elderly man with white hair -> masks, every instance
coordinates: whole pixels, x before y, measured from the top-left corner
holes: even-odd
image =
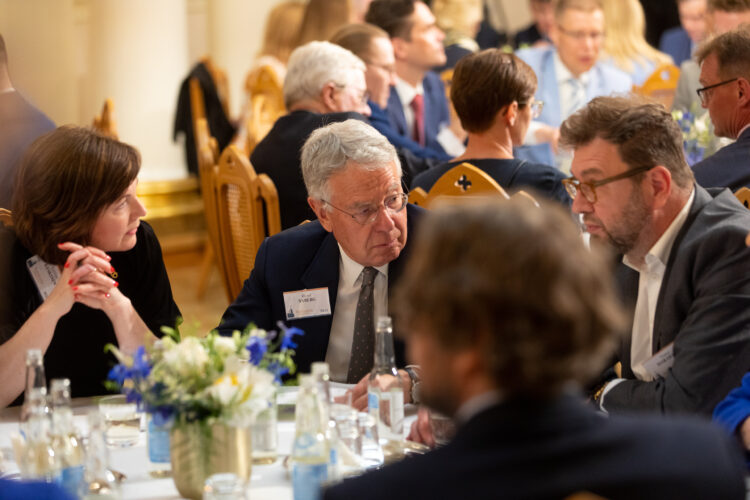
[[[294,357],[300,372],[310,371],[311,362],[324,360],[330,364],[332,381],[359,382],[372,368],[374,343],[374,321],[379,316],[389,314],[388,293],[401,274],[408,249],[407,235],[411,236],[423,210],[407,203],[407,196],[403,190],[401,166],[396,151],[386,138],[369,125],[356,119],[329,125],[314,131],[301,150],[301,168],[308,194],[307,200],[318,220],[286,230],[265,240],[257,254],[254,268],[241,293],[224,314],[218,329],[224,336],[243,329],[251,322],[261,328],[272,329],[280,321],[304,330]],[[401,342],[396,342],[396,363],[404,367],[404,350]],[[402,371],[406,400],[410,402],[411,386],[407,372]]]
[[[307,195],[300,170],[300,150],[305,141],[314,130],[326,124],[343,121],[350,118],[365,119],[362,115],[369,116],[370,110],[367,104],[367,93],[364,73],[365,65],[359,58],[349,51],[331,43],[314,41],[297,48],[291,54],[284,83],[284,98],[288,114],[278,119],[267,135],[254,149],[249,159],[258,173],[266,173],[273,180],[279,195],[282,229],[289,228],[315,216],[307,203]]]

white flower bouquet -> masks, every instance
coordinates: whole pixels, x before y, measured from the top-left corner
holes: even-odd
[[[115,347],[109,346],[119,362],[109,373],[108,387],[122,391],[130,401],[136,401],[145,412],[151,413],[157,426],[172,422],[177,425],[199,422],[221,422],[237,425],[247,424],[260,411],[266,408],[282,375],[294,372],[293,356],[295,347],[294,336],[302,334],[301,330],[280,326],[280,334],[250,327],[243,334],[236,330],[231,337],[222,337],[215,330],[202,338],[192,336],[181,338],[178,330],[165,328],[166,335],[149,348],[139,347],[133,355],[124,354]]]

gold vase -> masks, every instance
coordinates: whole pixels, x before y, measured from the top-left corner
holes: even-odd
[[[171,432],[170,449],[173,479],[176,487],[182,497],[198,500],[202,498],[204,482],[212,474],[229,472],[237,475],[245,481],[249,481],[251,474],[252,457],[251,432],[249,428],[237,427],[221,423],[207,424],[202,421],[173,427]]]

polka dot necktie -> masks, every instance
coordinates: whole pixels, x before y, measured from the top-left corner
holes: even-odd
[[[347,383],[356,383],[372,369],[374,352],[374,281],[378,272],[375,268],[367,266],[362,270],[362,284],[355,314],[354,331],[350,361],[347,376]]]

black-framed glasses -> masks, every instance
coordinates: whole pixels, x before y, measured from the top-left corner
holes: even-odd
[[[597,201],[596,188],[610,183],[619,180],[628,178],[647,171],[655,167],[657,165],[638,167],[634,169],[628,170],[620,174],[596,181],[588,182],[582,182],[574,177],[570,177],[562,180],[567,192],[572,199],[575,199],[579,191],[589,203],[594,203]]]
[[[326,200],[320,200],[333,208],[351,217],[353,220],[361,225],[366,225],[370,224],[376,220],[382,205],[391,214],[397,213],[403,210],[407,203],[408,197],[407,193],[398,193],[385,198],[381,205],[375,205],[364,207],[353,213],[344,210],[337,207]]]
[[[715,88],[738,80],[739,76],[734,78],[730,79],[714,84],[697,89],[696,88],[696,92],[703,106],[707,106],[710,94],[707,91]]]
[[[594,31],[590,32],[582,31],[574,31],[568,30],[559,25],[558,26],[559,31],[568,36],[574,39],[575,41],[580,42],[590,38],[593,42],[598,43],[602,41],[605,37],[605,33],[600,31]]]
[[[519,102],[518,105],[522,107],[522,106],[529,105],[531,112],[531,116],[533,120],[539,117],[543,109],[544,105],[544,101],[537,100],[533,98],[531,101]]]

